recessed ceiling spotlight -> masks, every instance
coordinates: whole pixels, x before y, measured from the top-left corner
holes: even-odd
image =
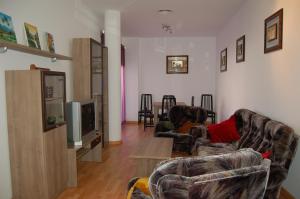
[[[162,9],[157,11],[159,12],[157,13],[164,15],[165,15],[169,14],[173,12],[173,10],[167,9]]]

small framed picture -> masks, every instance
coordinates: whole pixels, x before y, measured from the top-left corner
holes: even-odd
[[[2,40],[10,42],[17,43],[17,40],[13,24],[12,19],[12,17],[5,14],[1,12],[0,13],[0,40]]]
[[[36,49],[41,49],[41,47],[39,39],[38,31],[37,27],[28,23],[24,23],[25,30],[26,34],[27,40],[29,47],[38,48]]]
[[[237,38],[236,45],[236,61],[237,63],[242,62],[246,61],[245,60],[245,35],[243,35],[243,36],[238,39]]]
[[[46,38],[47,50],[52,53],[55,53],[55,49],[53,35],[50,33],[46,32],[45,34]]]
[[[188,72],[188,55],[180,55],[176,56],[167,56],[166,62],[166,70],[167,74],[187,74]]]
[[[280,10],[265,20],[264,42],[264,53],[267,53],[281,49],[282,49],[283,28],[283,9]]]
[[[224,72],[227,71],[227,48],[225,48],[225,49],[221,51],[220,56],[220,72]]]

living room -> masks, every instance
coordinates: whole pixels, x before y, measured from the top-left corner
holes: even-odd
[[[17,43],[26,45],[24,22],[28,22],[37,26],[40,32],[48,32],[53,33],[56,53],[72,57],[72,38],[92,38],[100,42],[101,30],[105,30],[105,35],[109,52],[117,56],[112,58],[120,57],[120,52],[112,52],[110,30],[106,30],[105,9],[115,10],[121,14],[121,40],[125,48],[125,102],[126,111],[125,116],[127,123],[121,128],[121,119],[111,120],[112,129],[109,141],[114,144],[103,150],[103,162],[82,164],[78,174],[78,188],[67,189],[60,198],[124,198],[126,188],[123,183],[109,181],[109,187],[102,178],[121,179],[128,182],[132,174],[128,157],[133,149],[132,146],[153,133],[154,128],[146,128],[145,133],[142,126],[137,126],[140,97],[142,93],[151,93],[155,102],[161,101],[163,95],[168,94],[175,95],[177,101],[190,105],[192,96],[195,96],[194,106],[200,106],[201,94],[209,93],[213,95],[217,123],[227,119],[242,107],[288,125],[299,135],[300,129],[297,115],[299,107],[297,103],[300,97],[300,92],[297,88],[297,75],[300,70],[296,68],[299,64],[297,47],[300,43],[297,34],[300,30],[296,23],[300,17],[298,10],[300,3],[296,0],[271,0],[267,1],[253,0],[229,0],[225,2],[211,1],[192,1],[184,2],[178,1],[154,2],[129,0],[125,1],[94,0],[50,1],[19,1],[0,0],[0,12],[12,17]],[[65,94],[67,102],[74,100],[74,66],[71,60],[54,60],[9,49],[0,55],[0,110],[1,114],[0,127],[0,160],[0,199],[10,199],[13,195],[9,146],[9,138],[5,70],[28,70],[31,64],[54,71],[64,72],[66,84]],[[270,52],[264,53],[265,34],[265,20],[283,8],[282,47]],[[297,170],[300,166],[300,153],[298,150],[293,160],[287,178],[283,183],[284,189],[295,198],[300,198],[300,193],[297,184],[300,178]],[[183,74],[166,74],[166,59],[167,55],[188,55],[188,72]],[[244,61],[236,62],[236,41],[245,34]],[[99,175],[86,170],[93,167],[95,172],[100,173],[106,171],[100,179],[109,195],[102,196],[101,186],[97,188],[96,182]],[[113,98],[112,104],[119,104],[119,110],[115,111],[116,106],[109,110],[109,114],[121,114],[121,101]],[[227,48],[225,69],[220,67],[221,52]],[[125,166],[114,176],[110,176],[113,172],[108,167],[116,169],[119,161]],[[172,10],[170,14],[157,14],[160,9]],[[109,88],[114,91],[115,85],[110,84]],[[189,21],[184,20],[192,17],[196,19]],[[117,189],[122,189],[123,197]],[[122,173],[131,170],[128,174]]]

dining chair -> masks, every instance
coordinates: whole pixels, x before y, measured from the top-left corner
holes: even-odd
[[[210,118],[211,118],[212,123],[215,124],[216,114],[213,110],[213,96],[210,94],[202,94],[201,97],[201,108],[205,109],[207,112],[207,117]]]
[[[168,121],[168,114],[171,108],[176,105],[176,99],[174,95],[164,95],[162,101],[162,103],[161,114],[158,115],[159,119],[159,121]]]
[[[144,126],[144,132],[147,127],[154,127],[154,115],[152,109],[153,106],[152,101],[152,96],[151,94],[147,94],[143,99],[143,105],[144,105],[143,109],[144,113],[143,112]]]
[[[194,96],[192,96],[191,101],[191,106],[194,107]]]
[[[145,112],[148,113],[148,112],[152,113],[152,94],[141,94],[140,105],[140,107],[138,113],[138,123],[141,123],[142,119],[144,119]]]

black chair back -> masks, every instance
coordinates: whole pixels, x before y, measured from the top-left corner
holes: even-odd
[[[152,106],[153,108],[152,99],[152,94],[142,94],[141,96],[140,111],[142,112],[147,111],[152,112]]]
[[[161,115],[164,115],[166,118],[171,108],[176,105],[176,99],[174,95],[164,95],[162,101],[162,111]]]
[[[213,111],[213,96],[210,94],[202,94],[201,97],[201,108],[205,109],[209,111]]]
[[[191,106],[194,107],[194,96],[192,96],[191,101]]]

